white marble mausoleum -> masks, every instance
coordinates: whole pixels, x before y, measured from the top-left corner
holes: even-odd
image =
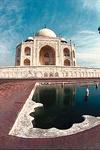
[[[15,62],[15,66],[9,67],[1,67],[0,70],[0,78],[87,78],[85,77],[92,78],[96,78],[100,77],[100,68],[94,68],[82,67],[78,67],[76,60],[76,55],[75,46],[70,42],[72,41],[68,42],[67,40],[56,35],[55,32],[50,29],[46,28],[44,28],[40,30],[32,37],[29,37],[23,42],[17,45],[16,50]]]
[[[45,66],[43,67],[48,66],[48,67],[51,66],[76,66],[76,61],[75,56],[76,56],[75,52],[75,48],[74,47],[71,43],[69,45],[67,42],[64,38],[57,37],[55,33],[51,30],[46,28],[39,30],[34,37],[28,37],[28,39],[24,42],[23,42],[17,46],[16,51],[16,66]]]

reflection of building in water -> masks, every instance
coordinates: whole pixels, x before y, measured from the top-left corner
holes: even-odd
[[[71,86],[65,86],[61,84],[56,84],[58,85],[45,85],[39,86],[34,94],[33,99],[35,101],[43,104],[43,107],[39,108],[36,108],[35,111],[30,114],[30,115],[34,117],[34,120],[32,121],[33,125],[33,127],[37,128],[48,129],[54,127],[58,128],[59,129],[65,129],[70,128],[75,120],[75,118],[72,118],[72,113],[75,111],[71,108],[75,108],[72,106],[75,100],[75,88]],[[71,122],[70,120],[71,117]]]
[[[33,100],[37,102],[39,102],[48,107],[51,106],[56,105],[56,106],[61,108],[64,107],[68,107],[68,106],[73,104],[74,102],[75,95],[76,91],[75,87],[69,86],[70,87],[66,86],[62,86],[62,84],[60,84],[56,86],[54,85],[47,85],[39,86],[36,90],[33,96]]]
[[[75,85],[74,87],[65,87],[64,90],[64,105],[68,105],[69,103],[69,105],[73,105],[76,91]],[[69,101],[68,102],[68,100],[69,100]]]

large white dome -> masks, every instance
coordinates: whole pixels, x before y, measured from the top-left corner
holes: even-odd
[[[56,34],[54,33],[55,32],[47,28],[44,28],[40,30],[36,33],[36,36],[41,36],[52,37],[56,37]]]

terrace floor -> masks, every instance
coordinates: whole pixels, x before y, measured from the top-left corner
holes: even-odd
[[[68,136],[53,138],[43,139],[37,138],[39,139],[32,139],[15,137],[8,134],[14,123],[16,119],[18,114],[29,95],[34,86],[36,81],[32,80],[0,80],[0,148],[1,150],[6,149],[13,150],[18,149],[16,150],[25,149],[37,149],[35,150],[42,149],[42,150],[49,149],[73,149],[96,149],[100,149],[100,125],[97,126],[91,129],[72,135]]]

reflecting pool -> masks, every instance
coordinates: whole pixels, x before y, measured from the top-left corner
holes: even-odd
[[[82,116],[85,115],[89,115],[96,116],[94,117],[100,116],[100,89],[99,85],[97,88],[95,85],[92,85],[88,86],[89,92],[89,96],[86,96],[86,92],[87,86],[85,85],[69,85],[58,84],[54,85],[43,85],[37,86],[37,87],[33,96],[33,101],[35,101],[37,103],[42,103],[43,105],[43,107],[39,107],[35,108],[35,112],[32,112],[30,115],[34,117],[33,122],[32,120],[33,126],[33,127],[37,128],[48,129],[54,127],[60,129],[67,129],[71,127],[74,123],[80,123],[84,121],[86,119]]]

